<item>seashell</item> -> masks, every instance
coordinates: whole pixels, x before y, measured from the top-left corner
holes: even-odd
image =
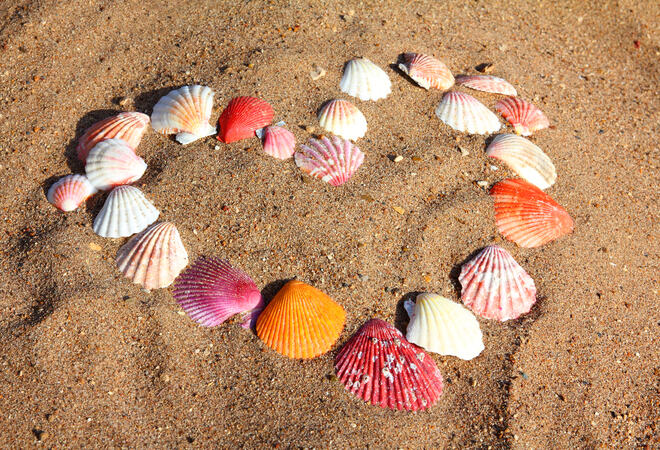
[[[176,133],[176,140],[184,146],[196,140],[216,133],[216,128],[209,124],[212,111],[214,93],[209,87],[197,85],[192,86],[185,86],[170,92],[159,100],[154,107],[151,117],[152,127],[159,133],[167,135]]]
[[[523,180],[517,179],[507,179],[498,183],[491,189],[490,194],[494,199],[495,213],[495,222],[500,233],[506,238],[525,248],[538,247],[569,233],[573,231],[573,221],[565,209],[558,204],[548,195],[535,186]]]
[[[108,139],[98,143],[89,153],[85,167],[87,177],[92,184],[99,190],[108,190],[115,186],[133,183],[139,179],[146,170],[147,166],[143,159],[136,155],[133,149],[124,141],[120,139]]]
[[[273,107],[265,101],[254,97],[237,97],[231,100],[220,116],[218,121],[218,125],[220,129],[217,138],[223,142],[228,144],[232,142],[256,136],[255,131],[270,124],[274,115]]]
[[[260,292],[251,278],[245,273],[231,266],[229,262],[219,258],[205,258],[201,257],[175,280],[173,295],[179,304],[191,319],[203,326],[210,327],[218,326],[236,314],[246,315],[242,324],[244,328],[253,327],[257,317],[264,307],[264,302]]]
[[[465,86],[472,89],[485,92],[514,96],[516,96],[517,92],[513,85],[501,78],[489,75],[472,75],[470,76],[458,76],[456,79],[456,84]]]
[[[391,91],[391,82],[386,72],[368,59],[366,58],[358,58],[350,61],[345,65],[343,77],[340,82],[340,87],[341,91],[362,100],[377,100],[387,97]]]
[[[304,172],[313,177],[319,178],[333,186],[340,186],[350,179],[364,161],[364,154],[352,142],[333,136],[331,141],[328,137],[323,137],[320,141],[313,139],[309,139],[309,146],[301,145],[299,151],[295,153],[294,158],[296,165]]]
[[[85,164],[89,151],[101,141],[114,138],[124,140],[132,149],[136,150],[146,129],[151,119],[145,114],[137,112],[124,112],[108,118],[107,118],[96,123],[86,130],[79,140],[76,148],[79,159]]]
[[[414,411],[426,409],[436,403],[442,393],[443,383],[441,374],[432,358],[423,350],[411,344],[396,328],[379,319],[372,319],[367,322],[348,340],[335,359],[335,368],[337,376],[349,392],[369,403],[385,408]]]
[[[258,335],[266,345],[281,354],[291,358],[313,358],[327,352],[337,340],[344,326],[346,315],[343,307],[332,300],[329,296],[317,289],[298,280],[291,280],[283,286],[259,316],[256,325],[256,330]]]
[[[326,103],[319,112],[318,119],[321,127],[330,132],[346,139],[355,140],[364,136],[367,130],[367,122],[365,117],[357,107],[348,101],[339,99],[335,99]]]
[[[493,133],[499,130],[501,125],[496,115],[475,98],[465,93],[455,91],[445,93],[441,102],[438,106],[435,111],[436,116],[445,123],[457,131],[467,132],[471,134],[482,134]]]
[[[108,196],[103,207],[94,220],[93,227],[94,232],[100,236],[114,238],[131,236],[131,235],[142,231],[159,217],[159,211],[147,200],[139,189],[129,185],[123,185],[113,189]]]
[[[554,184],[557,176],[555,167],[551,160],[540,148],[530,141],[520,136],[512,134],[503,134],[495,137],[488,147],[486,153],[489,156],[505,162],[517,175],[541,189],[546,189]]]
[[[508,97],[499,101],[494,107],[514,128],[515,133],[524,136],[530,136],[533,132],[549,127],[549,121],[543,112],[533,104],[518,98]]]
[[[47,200],[59,209],[66,212],[75,210],[88,198],[98,191],[88,180],[86,176],[80,175],[68,175],[55,182],[49,189],[47,195]]]
[[[169,286],[188,263],[188,256],[175,225],[169,222],[162,222],[152,225],[144,231],[130,239],[127,243],[120,248],[115,261],[120,271],[134,283],[139,284],[148,290],[162,288]]]
[[[277,123],[276,125],[270,126],[257,130],[256,133],[259,138],[263,140],[263,148],[266,153],[278,159],[287,159],[293,156],[295,149],[295,138],[294,134]]]
[[[416,302],[405,300],[404,306],[410,318],[407,330],[406,336],[409,341],[429,351],[443,355],[455,356],[465,360],[470,360],[476,357],[484,350],[483,337],[476,317],[467,309],[458,303],[436,294],[428,293],[417,294]]]
[[[536,289],[534,281],[506,250],[496,245],[492,245],[485,248],[470,261],[462,266],[459,278],[462,288],[461,298],[464,304],[481,317],[503,321],[514,319],[528,312],[536,301]]]
[[[420,86],[428,90],[431,87],[439,89],[443,91],[447,90],[453,86],[455,81],[454,77],[451,72],[445,64],[433,57],[428,55],[415,53],[405,53],[403,56],[403,62],[398,65],[399,69],[405,73]]]

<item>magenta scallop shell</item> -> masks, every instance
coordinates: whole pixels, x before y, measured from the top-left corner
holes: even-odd
[[[474,75],[470,76],[458,76],[456,79],[456,84],[465,86],[470,88],[476,90],[492,93],[514,96],[516,96],[517,92],[513,85],[501,78],[489,75]]]
[[[529,136],[536,131],[549,127],[549,121],[543,112],[537,107],[531,103],[519,98],[508,97],[499,101],[494,107],[514,128],[515,133],[524,136]]]
[[[287,159],[293,156],[295,149],[295,136],[290,131],[278,124],[266,127],[256,131],[257,136],[263,140],[263,148],[266,153],[278,159]]]
[[[328,138],[324,137],[319,141],[314,139],[310,139],[309,146],[303,145],[300,146],[301,150],[295,153],[294,157],[296,165],[304,172],[311,176],[319,178],[333,186],[340,186],[350,179],[364,161],[364,154],[351,141],[338,138],[333,136],[332,141]]]
[[[463,265],[459,278],[462,288],[461,298],[464,304],[477,314],[485,318],[503,321],[516,318],[528,312],[536,300],[536,289],[534,281],[506,250],[496,245],[491,245],[484,249],[470,261]]]
[[[258,314],[263,310],[264,302],[260,292],[251,278],[240,270],[233,267],[224,259],[212,258],[200,258],[176,279],[173,293],[176,300],[192,320],[204,326],[211,327],[218,326],[233,316],[240,313],[247,313],[242,326],[245,328],[254,327]]]
[[[412,344],[394,327],[379,319],[372,319],[364,324],[343,347],[335,359],[335,367],[338,377],[348,391],[367,402],[385,408],[414,411],[426,409],[436,403],[442,393],[443,383],[441,374],[432,358],[422,349]]]
[[[75,210],[88,198],[98,191],[89,181],[84,175],[69,175],[60,179],[51,186],[47,194],[48,201],[59,209],[66,212]]]
[[[121,139],[127,142],[130,147],[135,150],[139,144],[144,133],[151,119],[145,114],[137,112],[124,112],[95,123],[88,129],[79,140],[76,150],[80,160],[85,163],[89,152],[95,145],[104,140],[114,138]]]

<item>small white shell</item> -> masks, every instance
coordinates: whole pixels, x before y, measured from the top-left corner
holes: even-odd
[[[512,170],[522,178],[542,189],[548,188],[555,183],[557,176],[555,167],[550,159],[540,148],[530,141],[520,136],[512,134],[503,134],[495,137],[488,147],[486,152],[488,156],[499,159],[506,163]]]
[[[361,100],[377,100],[387,97],[391,91],[391,81],[385,71],[365,57],[351,60],[347,63],[344,70],[344,74],[340,82],[340,87],[341,91],[353,96],[357,97]]]
[[[134,151],[126,142],[120,139],[107,139],[96,144],[89,153],[86,162],[85,169],[87,177],[94,187],[100,190],[108,190],[115,186],[132,183],[138,180],[145,172],[147,165]]]
[[[199,139],[216,133],[216,128],[208,123],[212,112],[214,92],[209,87],[197,85],[185,86],[177,90],[172,91],[158,101],[153,110],[151,117],[152,126],[156,132],[163,134],[172,134],[177,133],[176,140],[184,145]]]
[[[454,91],[446,93],[435,111],[436,116],[445,123],[456,130],[473,134],[484,134],[493,133],[499,130],[502,125],[496,115],[475,98],[467,94],[460,92]]]
[[[347,139],[355,140],[364,136],[367,130],[367,122],[365,117],[357,107],[348,101],[339,99],[328,101],[321,109],[318,117],[320,126],[329,132]]]
[[[140,190],[132,186],[126,185],[117,187],[111,191],[103,207],[95,219],[93,225],[93,229],[98,236],[114,238],[130,236],[143,230],[157,219],[159,215],[159,211],[146,199]]]

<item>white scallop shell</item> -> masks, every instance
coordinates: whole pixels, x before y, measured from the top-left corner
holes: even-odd
[[[214,92],[209,87],[197,85],[185,86],[177,90],[172,91],[158,101],[153,110],[151,117],[152,126],[154,130],[162,134],[172,134],[177,133],[176,140],[185,145],[198,139],[216,134],[216,128],[208,123],[212,112]]]
[[[488,147],[486,152],[488,156],[499,159],[506,163],[512,170],[522,178],[542,189],[548,188],[555,183],[557,176],[555,167],[551,160],[540,148],[530,141],[520,136],[512,134],[503,134],[495,137]]]
[[[484,134],[493,133],[499,130],[502,125],[496,115],[475,98],[467,94],[456,91],[446,93],[435,111],[436,116],[445,123],[456,130],[473,134]]]
[[[391,91],[391,81],[385,71],[365,57],[351,60],[347,63],[344,70],[344,74],[340,82],[340,90],[361,100],[377,100],[387,97]]]
[[[92,185],[100,190],[108,190],[115,186],[132,183],[138,180],[145,172],[147,165],[142,158],[136,155],[134,150],[124,141],[120,139],[107,139],[96,144],[89,153],[86,162],[85,169],[87,177]]]
[[[157,219],[159,215],[159,211],[146,199],[140,190],[132,186],[126,185],[117,187],[111,191],[103,207],[95,219],[93,225],[93,230],[100,236],[114,238],[130,236],[143,230]]]
[[[473,359],[484,350],[483,338],[477,319],[471,312],[460,304],[438,295],[430,293],[422,293],[417,296],[416,303],[411,300],[405,300],[404,306],[410,318],[406,336],[409,341],[429,351],[443,355],[453,355],[465,360]]]
[[[364,136],[367,130],[367,122],[365,117],[357,107],[348,101],[339,99],[328,101],[321,109],[318,117],[320,126],[332,133],[347,139],[355,140]]]

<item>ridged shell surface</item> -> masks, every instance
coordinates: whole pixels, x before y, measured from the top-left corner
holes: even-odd
[[[480,354],[484,349],[483,338],[478,321],[470,311],[458,303],[441,296],[430,293],[422,293],[417,296],[416,301],[406,300],[404,306],[410,317],[406,335],[409,341],[429,351],[443,355],[455,356],[465,360],[471,360]]]
[[[89,152],[95,145],[104,140],[114,138],[124,140],[133,150],[137,149],[143,135],[149,125],[150,119],[146,114],[135,112],[124,112],[100,121],[94,124],[83,134],[79,140],[76,148],[79,159],[85,164]]]
[[[254,137],[257,130],[270,124],[274,116],[273,108],[265,101],[258,98],[245,96],[232,99],[220,116],[218,122],[219,130],[217,138],[223,142],[228,144],[232,142],[248,138]]]
[[[501,235],[523,247],[538,247],[569,233],[573,231],[573,221],[565,209],[558,204],[548,195],[532,184],[520,179],[507,179],[498,183],[491,189],[490,194],[494,200],[496,225]]]
[[[151,226],[141,233],[130,239],[128,243],[121,247],[116,258],[116,262],[119,269],[127,278],[149,290],[163,288],[170,285],[188,263],[188,256],[178,231],[174,224],[167,222],[161,222]]]
[[[484,134],[493,133],[499,130],[502,125],[496,115],[474,97],[464,93],[455,91],[446,93],[435,111],[437,117],[455,130],[472,134]]]
[[[89,153],[85,167],[87,177],[92,184],[99,190],[108,190],[116,186],[133,183],[139,179],[145,172],[147,165],[134,151],[126,142],[120,139],[107,139],[97,144]]]
[[[461,298],[464,304],[476,314],[484,318],[504,321],[517,318],[521,315],[528,312],[536,301],[536,289],[534,281],[506,250],[496,245],[492,245],[485,248],[476,256],[462,267],[459,278],[462,288]]]
[[[454,77],[446,65],[437,59],[429,55],[414,53],[406,53],[402,56],[404,62],[399,64],[398,67],[420,86],[428,90],[430,88],[436,88],[443,91],[447,90],[453,86],[455,81]]]
[[[47,200],[59,209],[66,212],[75,210],[88,198],[98,191],[88,180],[86,176],[73,174],[75,175],[68,175],[60,179],[51,186],[47,194]]]
[[[340,82],[340,87],[341,91],[362,100],[377,100],[387,97],[391,91],[391,81],[386,72],[367,58],[358,58],[350,61],[345,65],[344,73]]]
[[[96,217],[93,224],[93,229],[99,236],[112,238],[125,237],[141,232],[149,225],[158,219],[159,212],[145,197],[140,190],[132,186],[125,185],[114,188],[108,196],[103,207]]]
[[[344,326],[346,314],[342,306],[333,301],[329,296],[317,289],[297,280],[293,280],[285,284],[259,316],[257,320],[256,329],[258,335],[266,345],[283,355],[292,358],[313,358],[329,351],[338,338]]]
[[[456,77],[456,84],[468,87],[475,90],[491,93],[516,96],[517,92],[513,85],[501,78],[489,75],[478,75],[464,76],[465,75]]]
[[[515,133],[524,136],[529,136],[536,131],[549,127],[549,121],[543,112],[537,107],[531,103],[518,98],[509,97],[499,101],[494,107],[514,128]]]
[[[196,140],[216,133],[216,128],[209,124],[212,112],[214,92],[207,86],[193,85],[174,90],[162,97],[154,107],[151,119],[154,130],[162,134],[176,134],[176,140],[182,144],[186,145]]]
[[[557,176],[555,167],[551,160],[540,148],[530,141],[520,136],[512,134],[503,134],[495,137],[488,147],[486,152],[488,156],[501,160],[514,171],[517,175],[541,189],[547,189],[555,183]]]
[[[296,165],[304,172],[313,177],[319,178],[333,186],[340,186],[350,179],[364,161],[364,154],[350,141],[333,136],[331,140],[325,137],[320,140],[310,139],[307,145],[301,145],[299,151],[295,153],[294,157]]]
[[[257,129],[257,136],[262,139],[264,152],[278,159],[282,159],[283,160],[292,157],[295,151],[295,137],[293,133],[281,126],[277,125],[264,127],[260,133]]]
[[[349,392],[367,402],[384,408],[414,411],[427,409],[437,402],[443,390],[443,382],[441,373],[432,358],[422,349],[413,345],[394,327],[379,319],[372,319],[365,323],[345,344],[335,359],[335,368],[337,376]]]
[[[229,262],[219,258],[211,257],[209,258],[200,258],[176,279],[173,291],[175,299],[191,319],[203,326],[210,327],[218,326],[233,316],[239,314],[246,315],[242,324],[244,328],[253,327],[257,317],[263,308],[264,302],[261,294],[254,282],[247,274],[240,270],[231,266]]]
[[[367,122],[365,117],[357,107],[348,101],[340,99],[336,99],[328,102],[322,107],[319,113],[318,118],[320,126],[329,132],[347,139],[355,140],[364,136],[367,130]]]

